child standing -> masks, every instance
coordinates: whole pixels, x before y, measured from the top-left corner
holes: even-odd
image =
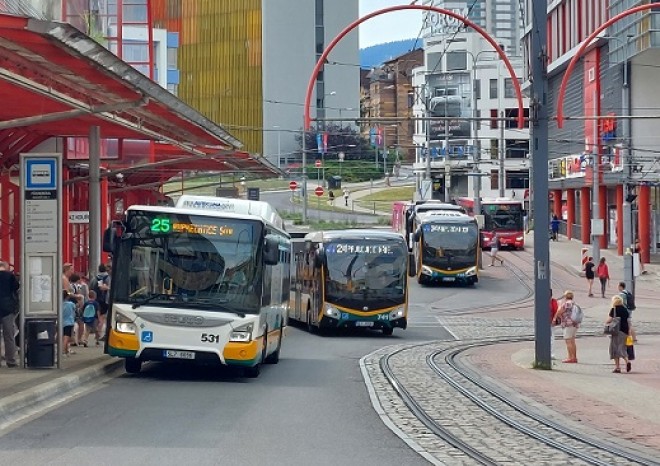
[[[82,342],[84,347],[88,347],[88,338],[90,333],[94,334],[96,342],[96,346],[100,346],[100,338],[98,326],[98,317],[99,305],[96,301],[96,292],[90,289],[89,294],[89,299],[85,302],[83,310],[82,318],[84,325],[84,332]]]
[[[74,352],[70,350],[70,343],[75,323],[75,318],[76,306],[73,301],[75,299],[68,291],[64,290],[63,293],[62,319],[63,333],[63,353],[66,355],[74,354]]]

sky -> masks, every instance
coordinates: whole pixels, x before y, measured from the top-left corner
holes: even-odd
[[[360,25],[360,48],[364,48],[376,44],[411,38],[417,38],[419,34],[422,23],[422,13],[419,11],[397,11],[378,16],[366,21]],[[359,0],[359,13],[361,17],[373,11],[392,6],[410,4],[411,0]]]

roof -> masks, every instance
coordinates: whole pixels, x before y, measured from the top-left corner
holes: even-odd
[[[220,125],[210,120],[70,24],[4,14],[0,14],[0,89],[3,95],[3,104],[0,108],[0,148],[2,165],[11,166],[17,162],[19,153],[29,150],[51,137],[88,137],[90,126],[100,125],[102,138],[153,140],[168,144],[181,156],[213,157],[215,153],[225,157],[242,147],[241,143]],[[263,165],[260,157],[251,157],[249,167]],[[268,171],[275,173],[269,165]]]

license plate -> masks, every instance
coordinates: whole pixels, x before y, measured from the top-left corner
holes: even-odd
[[[359,321],[354,324],[358,327],[371,327],[373,326],[373,322],[367,321]]]
[[[164,350],[162,355],[166,358],[171,359],[180,359],[195,360],[195,353],[188,351],[168,350]]]
[[[455,277],[445,277],[444,276],[443,281],[448,282],[454,282],[456,280]]]

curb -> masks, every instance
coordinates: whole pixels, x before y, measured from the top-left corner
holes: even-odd
[[[64,400],[74,393],[78,391],[91,381],[107,376],[123,365],[123,361],[119,359],[110,359],[96,363],[91,366],[57,378],[51,381],[43,383],[14,395],[7,396],[0,399],[0,432],[13,424],[58,402]]]

